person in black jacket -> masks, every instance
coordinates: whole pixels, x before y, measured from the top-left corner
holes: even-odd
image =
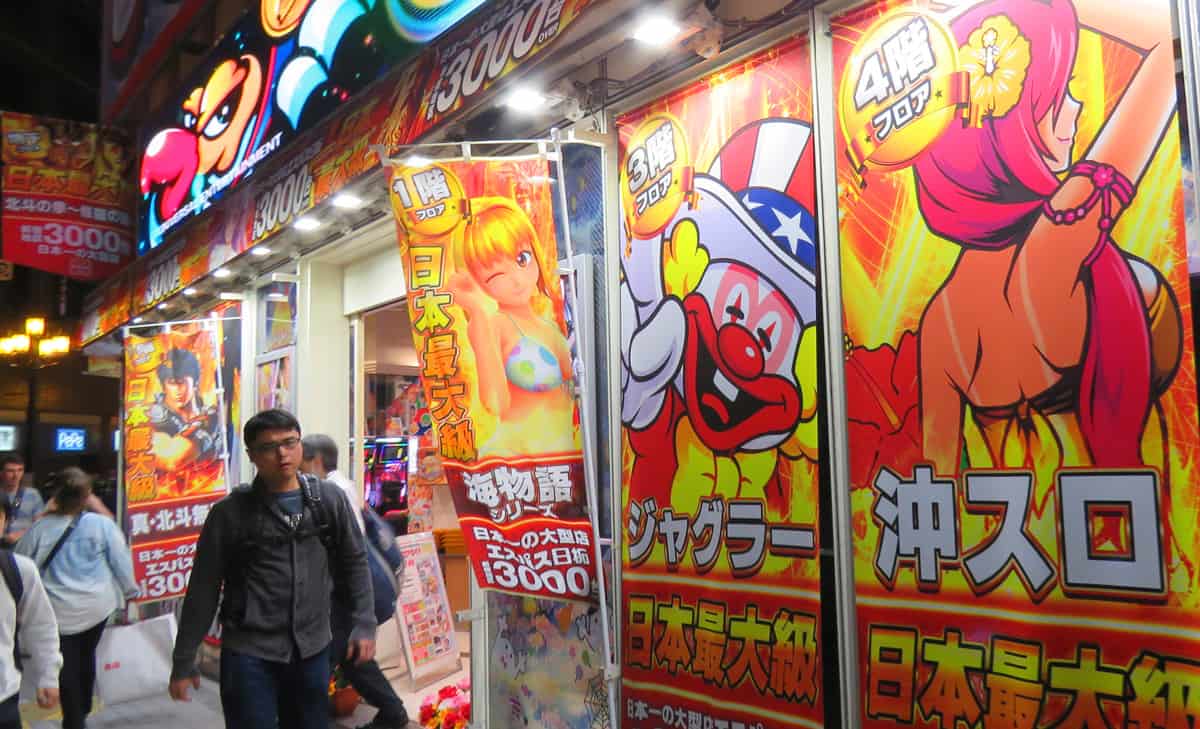
[[[327,729],[329,725],[330,629],[331,593],[346,603],[352,628],[345,657],[358,663],[374,659],[376,625],[371,584],[363,541],[348,505],[337,486],[300,472],[302,431],[294,416],[282,410],[267,410],[252,417],[244,426],[244,441],[258,474],[251,485],[240,487],[213,507],[200,536],[174,651],[170,693],[176,701],[190,701],[190,688],[199,686],[195,655],[216,611],[222,588],[221,700],[227,729]]]

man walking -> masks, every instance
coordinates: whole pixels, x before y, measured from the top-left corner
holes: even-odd
[[[344,673],[350,684],[367,703],[378,708],[377,716],[358,729],[400,729],[408,725],[409,718],[405,707],[375,660],[356,664],[343,660],[340,646],[344,646],[349,638],[352,624],[347,606],[340,600],[334,599],[331,619],[333,635],[331,659],[335,665],[341,662]],[[353,482],[338,471],[338,448],[330,436],[317,434],[303,438],[303,458],[302,469],[307,473],[340,486],[355,509],[360,527],[365,526],[360,505],[361,499]],[[383,582],[391,568],[384,557],[372,546],[372,539],[368,536],[366,541],[374,589],[378,592],[389,591],[394,612],[395,588]],[[373,525],[368,525],[363,533],[374,532]],[[393,535],[390,548],[396,550]],[[381,617],[379,605],[375,615]]]
[[[363,543],[347,503],[335,485],[300,472],[301,430],[294,416],[282,410],[267,410],[252,417],[244,426],[244,441],[258,474],[251,485],[240,487],[212,508],[199,539],[193,570],[183,608],[173,659],[170,693],[174,700],[190,701],[189,688],[200,686],[195,661],[200,643],[211,625],[222,586],[221,700],[227,729],[327,729],[329,725],[330,607],[331,592],[346,602],[351,627],[345,657],[352,662],[367,662],[375,657],[373,599]]]
[[[9,546],[14,545],[42,512],[46,506],[38,490],[21,486],[25,471],[24,459],[15,454],[0,455],[0,493],[7,499],[11,516],[7,521],[3,536],[4,543]]]

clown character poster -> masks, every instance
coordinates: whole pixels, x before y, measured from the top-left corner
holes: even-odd
[[[850,457],[863,706],[866,726],[1181,727],[1194,717],[1196,658],[1200,653],[1197,462],[1200,454],[1170,3],[1166,0],[989,0],[959,3],[891,2],[874,4],[834,20],[833,33],[840,133],[839,204]]]
[[[682,712],[719,725],[819,727],[822,723],[818,517],[817,318],[810,51],[799,38],[779,45],[617,120],[621,143],[620,190],[625,235],[621,252],[621,364],[623,443],[623,693],[633,708],[622,726],[656,728]]]
[[[124,459],[128,533],[132,544],[136,576],[142,586],[140,600],[149,601],[179,596],[185,591],[197,537],[212,504],[225,495],[228,466],[226,394],[221,356],[222,332],[220,319],[171,327],[169,331],[152,334],[128,333],[125,343]]]
[[[557,230],[553,219],[549,164],[544,158],[444,162],[420,168],[392,166],[390,194],[398,223],[401,253],[408,280],[408,304],[420,372],[442,462],[479,585],[483,588],[572,600],[593,599],[594,569],[592,531],[585,509],[584,473],[575,389],[558,277]]]

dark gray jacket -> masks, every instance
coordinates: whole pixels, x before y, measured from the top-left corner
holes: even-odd
[[[317,528],[319,520],[306,500],[302,520],[294,534],[275,501],[258,479],[251,486],[242,486],[213,506],[200,535],[173,656],[172,681],[196,675],[196,654],[216,612],[222,587],[226,593],[221,603],[222,646],[239,653],[277,662],[312,657],[331,642],[330,617],[331,595],[334,591],[349,608],[352,625],[351,640],[373,639],[376,627],[370,578],[363,541],[347,501],[336,484],[302,476],[320,497],[328,528],[323,539]]]

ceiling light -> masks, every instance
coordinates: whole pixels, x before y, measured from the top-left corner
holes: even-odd
[[[198,293],[196,289],[192,287],[189,287],[184,289],[182,293],[186,296],[194,296]]]
[[[251,254],[257,257],[265,257],[271,255],[272,251],[269,247],[258,245],[250,249]]]
[[[548,98],[536,89],[526,86],[518,86],[510,92],[505,101],[506,105],[513,110],[526,113],[534,113],[545,108],[548,102]]]
[[[298,230],[303,232],[307,232],[315,230],[321,226],[320,222],[316,219],[310,216],[303,216],[298,218],[293,224],[293,227]]]
[[[132,321],[133,324],[139,324],[143,322],[144,322],[144,318],[139,316],[140,317],[135,317]]]
[[[643,17],[639,20],[633,31],[633,38],[638,41],[654,47],[663,47],[677,38],[681,31],[679,24],[669,17],[661,14],[654,14]]]
[[[233,301],[239,301],[244,299],[243,293],[233,292],[222,292],[218,295],[220,300]]]
[[[403,163],[405,166],[417,168],[418,167],[424,167],[430,165],[433,161],[431,158],[417,154],[413,154],[404,159]]]
[[[213,277],[220,279],[224,279],[228,278],[232,276],[232,271],[224,267],[216,269],[213,273]]]
[[[165,310],[168,308],[166,303],[162,301],[162,303],[157,304],[156,309],[161,310]]]
[[[278,302],[284,302],[289,300],[288,295],[283,293],[277,292],[268,293],[265,297],[267,301]]]
[[[345,209],[356,209],[362,207],[363,203],[362,199],[348,192],[343,192],[333,196],[332,203],[335,207]]]

